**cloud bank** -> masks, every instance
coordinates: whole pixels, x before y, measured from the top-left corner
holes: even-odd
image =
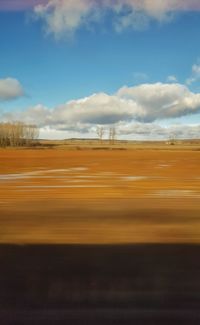
[[[185,85],[174,83],[160,83],[150,84],[146,83],[138,86],[130,87],[125,86],[121,88],[114,94],[99,93],[83,98],[76,100],[72,100],[53,108],[46,107],[40,104],[30,108],[23,112],[4,114],[3,120],[20,120],[29,123],[37,124],[40,128],[45,129],[61,131],[65,131],[69,133],[89,134],[94,133],[98,124],[108,129],[111,126],[116,126],[121,135],[138,134],[157,136],[163,137],[174,130],[167,130],[157,124],[168,119],[180,117],[200,112],[200,94],[191,92]],[[176,128],[177,134],[181,137],[187,134],[193,137],[200,128],[190,128],[183,130],[181,126]]]
[[[96,22],[101,22],[105,17],[106,13],[112,13],[112,25],[117,32],[122,32],[124,29],[131,28],[138,30],[145,29],[151,21],[165,22],[171,20],[176,12],[191,11],[200,11],[200,4],[199,0],[149,0],[67,0],[49,0],[48,2],[40,0],[40,3],[34,7],[35,15],[44,21],[46,27],[46,31],[55,35],[57,38],[63,35],[71,35],[78,29],[83,26],[87,26]]]
[[[19,81],[15,79],[11,78],[7,78],[5,79],[0,79],[0,101],[4,101],[14,99],[20,97],[24,95],[24,91]]]
[[[173,124],[167,127],[162,126],[158,124],[152,123],[128,123],[130,124],[125,124],[119,125],[118,129],[118,135],[127,136],[133,136],[137,138],[146,139],[181,139],[195,139],[199,138],[200,130],[200,124],[192,125]]]
[[[142,123],[135,122],[128,124],[121,124],[116,127],[116,135],[118,139],[148,140],[161,140],[176,139],[174,140],[183,139],[199,139],[200,129],[200,125],[189,125],[173,124],[167,127],[160,126],[159,124],[151,123]],[[81,133],[76,130],[65,131],[61,130],[53,129],[48,127],[40,128],[40,137],[50,139],[80,138],[92,138],[97,137],[97,128],[93,128],[89,129],[87,133]],[[105,139],[109,137],[109,128],[104,127],[104,137]]]

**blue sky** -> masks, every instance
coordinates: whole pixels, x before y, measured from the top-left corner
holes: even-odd
[[[103,8],[93,8],[88,11],[88,0],[78,0],[76,8],[71,8],[68,0],[63,0],[65,4],[62,9],[60,0],[54,0],[54,7],[50,3],[37,0],[37,7],[33,6],[27,9],[20,0],[16,0],[20,7],[0,8],[0,116],[2,121],[10,119],[15,120],[19,119],[40,125],[42,136],[58,138],[74,136],[94,136],[97,125],[102,125],[107,128],[114,124],[119,130],[119,137],[140,138],[148,138],[145,125],[152,126],[150,137],[156,138],[155,126],[164,128],[162,137],[167,137],[172,131],[173,125],[184,124],[183,128],[187,126],[188,133],[180,132],[181,126],[177,126],[177,136],[198,137],[200,118],[200,45],[199,41],[200,29],[200,13],[199,8],[175,9],[170,7],[157,9],[160,0],[152,0],[156,3],[153,8],[146,7],[138,9],[134,1],[129,1],[123,9],[124,2],[119,0],[121,11],[111,6]],[[9,78],[19,83],[20,91],[13,88],[13,95],[1,95],[5,88],[5,81]],[[55,19],[55,9],[62,25],[49,25],[49,20]],[[140,132],[134,134],[134,125],[139,125]],[[83,10],[87,10],[84,17],[79,17]],[[63,10],[65,15],[65,23],[63,23]],[[126,91],[119,90],[126,86]],[[14,85],[8,84],[10,90]],[[143,84],[149,86],[141,88]],[[163,113],[167,106],[168,111]],[[161,95],[164,91],[166,96]],[[165,127],[170,128],[167,132]]]

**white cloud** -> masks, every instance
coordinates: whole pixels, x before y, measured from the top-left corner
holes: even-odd
[[[48,116],[52,116],[51,115],[52,110],[46,107],[41,104],[38,104],[37,106],[31,107],[24,111],[17,111],[13,112],[5,113],[1,116],[1,121],[5,122],[6,121],[21,121],[30,124],[37,124],[39,128],[40,127],[47,126],[48,120]]]
[[[45,128],[40,128],[40,139],[59,139],[72,138],[76,138],[80,137],[80,133],[76,132],[77,133],[68,132],[60,130],[53,129],[48,127],[43,127]]]
[[[200,5],[199,0],[150,0],[101,0],[49,0],[47,4],[42,0],[41,0],[41,4],[36,6],[34,10],[37,17],[41,18],[45,23],[47,32],[52,33],[57,37],[65,35],[71,36],[80,26],[87,25],[103,19],[105,12],[110,11],[113,13],[113,26],[117,32],[121,32],[127,28],[132,28],[138,30],[146,28],[151,20],[155,20],[161,22],[171,20],[176,12],[188,10],[200,10]]]
[[[153,84],[144,84],[132,87],[122,87],[114,94],[110,95],[103,93],[94,94],[88,97],[70,101],[56,107],[50,109],[40,104],[30,108],[23,112],[4,114],[1,120],[20,120],[28,123],[32,123],[36,124],[46,132],[50,129],[62,135],[65,130],[68,135],[76,134],[83,135],[93,134],[97,125],[101,125],[108,128],[113,124],[118,128],[121,134],[130,134],[134,131],[135,133],[144,137],[145,135],[162,137],[168,134],[168,131],[158,125],[159,121],[171,118],[179,117],[200,112],[200,94],[196,94],[192,92],[184,85],[174,83],[170,84],[157,83]],[[181,131],[183,135],[196,135],[199,128],[190,128],[186,129],[176,126],[176,130],[181,137]]]
[[[172,118],[178,117],[198,112],[200,111],[200,94],[195,94],[190,91],[186,86],[176,83],[172,84],[154,83],[156,84],[145,84],[134,87],[123,87],[119,90],[117,94],[119,98],[128,99],[133,101],[137,106],[141,108],[142,114],[136,119],[148,122],[161,119]]]
[[[15,79],[11,78],[7,78],[5,79],[0,79],[0,101],[4,101],[14,99],[20,97],[24,95],[24,91],[19,81]]]
[[[168,76],[166,81],[170,83],[177,83],[178,82],[177,77],[173,75],[170,75]]]
[[[200,64],[194,64],[192,67],[192,72],[190,77],[186,80],[186,84],[189,85],[190,85],[195,82],[199,80],[200,80]]]
[[[151,123],[140,123],[136,122],[138,123],[122,123],[122,124],[118,126],[117,131],[118,129],[118,136],[124,136],[125,138],[140,139],[168,139],[173,137],[175,139],[199,139],[200,129],[200,124],[195,125],[191,125],[173,124],[167,127],[161,126],[159,124]]]
[[[5,119],[19,119],[29,123],[35,123],[42,127],[46,126],[55,127],[60,130],[78,130],[85,132],[89,126],[100,124],[102,125],[107,124],[113,124],[125,120],[130,120],[134,116],[139,118],[142,113],[141,108],[131,100],[127,100],[114,95],[111,96],[104,93],[99,93],[77,100],[73,100],[52,109],[49,109],[41,104],[30,108],[24,112],[20,112],[7,115],[3,115]]]
[[[47,4],[43,4],[36,6],[34,10],[37,17],[43,19],[45,23],[47,33],[52,33],[58,38],[64,35],[70,36],[81,26],[87,24],[88,20],[94,19],[93,17],[95,16],[93,3],[89,0],[50,0]]]

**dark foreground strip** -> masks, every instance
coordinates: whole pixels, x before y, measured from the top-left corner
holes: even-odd
[[[30,325],[43,324],[76,324],[74,325],[89,324],[93,325],[97,324],[99,325],[110,324],[135,324],[139,325],[148,324],[152,325],[159,324],[163,325],[176,324],[183,324],[187,325],[194,324],[199,324],[200,320],[200,314],[197,310],[188,312],[183,311],[185,310],[166,311],[162,311],[158,310],[150,311],[114,310],[99,309],[101,310],[91,310],[79,311],[75,310],[65,311],[61,310],[49,311],[43,311],[37,312],[33,311],[19,312],[1,312],[1,325],[14,324],[26,324]]]
[[[48,245],[28,245],[24,246],[6,245],[0,245],[0,325],[40,324],[133,324],[190,324],[200,324],[200,245],[157,245]]]

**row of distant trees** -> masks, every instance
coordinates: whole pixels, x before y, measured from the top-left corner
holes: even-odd
[[[39,130],[37,126],[35,125],[27,124],[20,122],[14,122],[12,123],[0,123],[0,147],[12,146],[15,147],[19,146],[32,145],[35,139],[37,139],[39,135]]]
[[[114,144],[114,143],[116,139],[116,128],[114,127],[110,127],[108,131],[108,137],[110,144]],[[102,127],[97,127],[96,132],[98,137],[100,141],[101,143],[106,132],[106,129]]]

